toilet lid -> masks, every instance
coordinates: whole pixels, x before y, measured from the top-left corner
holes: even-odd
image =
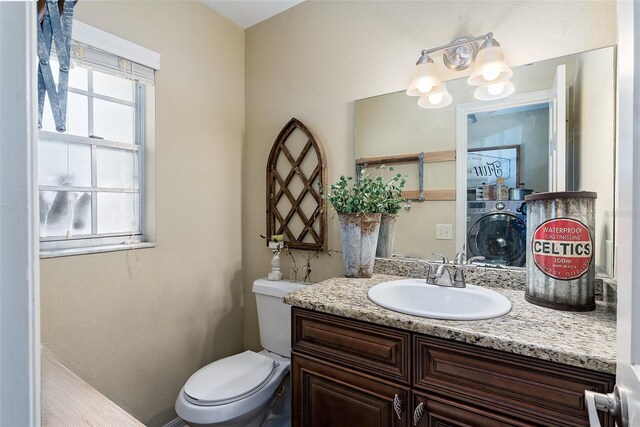
[[[274,360],[266,356],[250,351],[245,352],[216,361],[202,368],[192,375],[184,386],[185,397],[191,403],[202,406],[210,406],[226,404],[242,399],[258,391],[271,377],[277,364]]]

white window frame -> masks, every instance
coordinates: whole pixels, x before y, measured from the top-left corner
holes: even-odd
[[[155,86],[135,82],[136,86],[134,102],[136,108],[135,137],[134,145],[98,139],[40,130],[40,139],[91,145],[93,151],[99,146],[139,151],[140,161],[139,205],[140,215],[139,221],[140,227],[138,232],[94,235],[69,239],[42,237],[40,241],[40,258],[46,258],[152,247],[156,247],[155,152]],[[74,20],[72,38],[76,42],[84,44],[156,70],[160,70],[160,54],[78,21]],[[110,98],[85,91],[69,88],[69,92],[110,100]],[[77,191],[90,192],[94,197],[100,188],[84,188],[77,187]],[[43,190],[65,189],[69,191],[71,187],[42,186]],[[95,175],[95,151],[92,155],[92,175]],[[95,224],[97,212],[92,211],[92,224]]]

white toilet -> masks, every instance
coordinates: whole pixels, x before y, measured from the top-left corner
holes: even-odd
[[[247,351],[214,362],[200,369],[191,376],[181,390],[175,404],[176,413],[188,424],[193,427],[208,426],[259,426],[263,424],[275,427],[282,427],[290,425],[290,399],[288,395],[289,383],[282,383],[290,368],[291,333],[290,306],[283,303],[282,298],[285,294],[302,288],[302,284],[285,281],[269,281],[264,278],[254,281],[253,290],[256,297],[261,344],[264,348],[260,353]],[[275,407],[278,407],[278,415],[269,414]]]

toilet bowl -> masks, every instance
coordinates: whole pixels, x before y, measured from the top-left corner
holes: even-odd
[[[176,413],[192,427],[217,426],[260,426],[267,413],[269,405],[273,399],[276,391],[289,371],[290,363],[287,359],[264,350],[259,353],[249,351],[213,362],[193,374],[182,389],[175,404]],[[270,366],[260,362],[259,357],[272,362]]]
[[[233,426],[254,427],[261,426],[266,419],[270,420],[268,424],[274,427],[283,427],[290,424],[290,405],[288,401],[277,404],[276,399],[285,400],[286,396],[283,390],[289,388],[287,374],[290,368],[290,307],[282,302],[282,297],[287,293],[301,288],[305,285],[284,281],[274,282],[263,279],[254,281],[253,291],[256,295],[261,342],[265,349],[259,352],[247,351],[213,362],[194,373],[183,386],[176,400],[175,407],[177,414],[188,424],[193,427]],[[275,415],[270,413],[276,410],[281,412]]]

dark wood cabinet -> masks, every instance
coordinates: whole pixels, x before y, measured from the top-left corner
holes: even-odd
[[[293,307],[292,312],[292,349],[293,427],[350,427],[389,426],[452,427],[537,426],[576,427],[589,425],[583,391],[589,389],[604,393],[612,391],[616,378],[612,375],[409,332]],[[601,423],[608,427],[615,426],[611,417],[601,416]]]
[[[333,366],[302,355],[295,355],[292,364],[293,398],[293,425],[314,427],[363,426],[382,427],[386,426],[401,427],[407,426],[407,409],[410,393],[409,388],[390,383],[350,370]]]
[[[413,392],[413,405],[414,411],[411,415],[411,426],[418,427],[467,427],[471,426],[478,427],[531,427],[539,425],[525,422],[471,405],[436,395],[429,395],[418,392]]]
[[[515,414],[523,419],[540,425],[564,427],[588,425],[583,391],[611,392],[614,385],[614,376],[507,353],[426,336],[414,335],[415,365],[413,387],[447,396],[453,396],[467,403],[488,408],[507,414]],[[603,420],[605,426],[610,420]]]
[[[310,311],[302,311],[294,309],[292,314],[293,346],[297,352],[316,356],[350,368],[358,368],[368,373],[405,384],[409,384],[410,380],[409,351],[411,339],[410,333],[389,328],[382,328],[378,326]]]

